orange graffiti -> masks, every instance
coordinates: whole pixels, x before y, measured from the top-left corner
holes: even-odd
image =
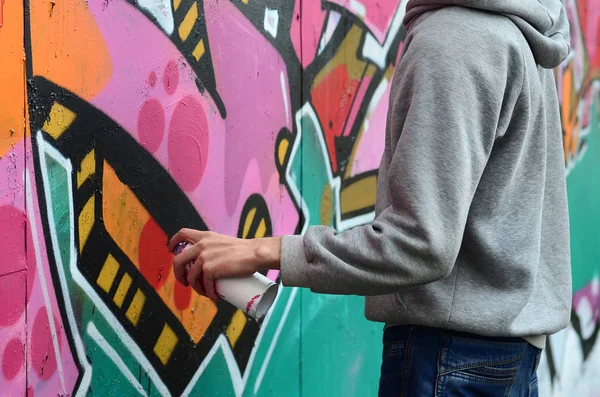
[[[34,75],[44,76],[56,84],[72,91],[84,99],[89,100],[99,93],[109,80],[112,73],[112,65],[108,48],[92,14],[87,8],[85,0],[65,0],[61,1],[45,0],[30,1],[31,26],[35,26],[31,33],[33,69]]]
[[[147,280],[151,284],[168,307],[179,319],[193,341],[198,344],[218,312],[215,304],[207,298],[199,295],[192,291],[191,287],[184,287],[176,281],[171,266],[171,255],[168,251],[166,245],[167,235],[159,227],[131,190],[121,182],[113,169],[105,162],[103,178],[103,210],[105,227],[117,244],[124,252]],[[163,261],[164,269],[155,269],[152,265],[152,256],[165,257]],[[153,242],[152,247],[143,247],[147,242]],[[145,255],[141,251],[150,249],[150,255]],[[155,235],[161,237],[156,241]]]
[[[3,11],[3,23],[0,29],[0,54],[2,54],[2,72],[0,76],[0,109],[3,109],[0,113],[0,157],[4,156],[13,146],[24,138],[25,132],[25,70],[25,59],[23,43],[23,1],[9,1],[4,4]]]
[[[574,63],[569,63],[563,72],[562,83],[563,89],[561,114],[564,144],[564,152],[565,162],[577,154],[579,139],[580,123],[579,123],[577,111],[579,107],[580,99],[576,91],[575,86],[573,69]]]

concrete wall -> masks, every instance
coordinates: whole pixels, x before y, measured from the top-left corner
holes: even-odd
[[[320,296],[293,288],[282,289],[272,312],[260,327],[224,302],[217,306],[175,283],[166,238],[184,225],[245,237],[300,233],[309,225],[326,223],[342,230],[372,220],[378,164],[382,150],[389,84],[405,34],[400,25],[406,1],[289,0],[0,0],[0,368],[0,395],[80,395],[327,396],[376,395],[381,348],[381,327],[362,318],[362,299],[354,297]],[[600,74],[600,7],[595,0],[568,0],[574,35],[572,58],[557,71],[561,99],[573,234],[574,310],[572,327],[551,339],[540,368],[542,395],[597,396],[600,389],[600,353],[596,342],[600,309],[600,139],[598,93]],[[277,281],[277,271],[267,275]]]

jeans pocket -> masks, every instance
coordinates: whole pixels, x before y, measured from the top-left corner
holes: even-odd
[[[384,341],[383,352],[383,359],[381,369],[381,374],[379,386],[379,397],[395,396],[399,396],[402,380],[403,367],[406,348],[406,341]]]
[[[473,395],[507,396],[514,384],[526,351],[526,344],[515,342],[500,342],[484,339],[451,336],[443,338],[439,357],[438,366],[437,393],[442,396],[466,395],[460,391],[469,390],[468,396]]]
[[[404,354],[406,343],[405,341],[384,341],[383,346],[383,359],[390,358],[399,356],[403,356]]]
[[[481,378],[493,382],[513,381],[516,377],[520,366],[520,360],[515,360],[517,361],[506,362],[499,364],[489,364],[476,367],[465,368],[465,369],[456,371],[457,373],[461,373],[467,376],[471,376]]]

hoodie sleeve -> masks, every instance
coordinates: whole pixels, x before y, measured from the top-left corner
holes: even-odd
[[[367,296],[394,293],[407,287],[427,284],[447,277],[452,271],[459,252],[471,203],[502,123],[502,117],[516,100],[522,87],[523,76],[520,52],[497,48],[483,37],[471,36],[457,38],[415,33],[408,43],[392,83],[385,149],[378,181],[378,206],[381,197],[385,197],[385,207],[379,208],[374,223],[339,233],[332,228],[321,226],[310,227],[304,236],[284,236],[281,248],[281,275],[284,285],[307,287],[318,293],[351,294]]]

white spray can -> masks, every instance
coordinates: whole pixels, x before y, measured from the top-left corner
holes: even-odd
[[[265,316],[275,300],[278,290],[278,284],[257,272],[250,276],[234,278],[223,278],[216,280],[215,285],[216,291],[219,297],[241,310],[248,315],[258,320],[262,319]],[[183,241],[176,245],[173,251],[175,255],[179,254],[190,246],[189,242]],[[193,262],[186,264],[186,272],[192,267]]]

